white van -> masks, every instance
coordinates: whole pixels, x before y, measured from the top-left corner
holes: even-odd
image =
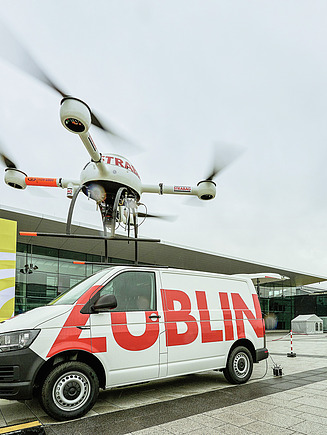
[[[125,266],[113,266],[100,271],[84,280],[45,306],[34,309],[4,322],[0,325],[0,398],[18,400],[31,398],[37,394],[43,407],[49,415],[59,420],[72,419],[82,416],[92,408],[98,396],[99,387],[103,389],[209,370],[221,370],[230,383],[245,383],[252,374],[253,364],[268,357],[265,341],[264,324],[257,295],[250,278],[164,268]]]

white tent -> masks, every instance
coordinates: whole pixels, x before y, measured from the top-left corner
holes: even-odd
[[[321,318],[314,314],[310,314],[308,315],[299,315],[291,321],[291,328],[294,333],[311,334],[316,334],[323,333],[323,322]]]

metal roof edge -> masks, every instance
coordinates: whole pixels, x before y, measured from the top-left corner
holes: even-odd
[[[256,261],[204,250],[199,249],[162,240],[158,245],[162,247],[165,251],[161,251],[156,255],[161,256],[167,255],[169,248],[176,250],[178,249],[190,254],[186,266],[193,264],[195,256],[200,254],[203,258],[207,255],[211,260],[211,268],[208,272],[212,271],[214,264],[218,265],[223,269],[227,270],[235,266],[244,269],[252,269],[233,272],[220,272],[218,268],[216,273],[228,274],[237,273],[241,274],[248,273],[278,273],[286,276],[290,276],[290,281],[292,286],[297,286],[310,284],[327,281],[327,276],[321,276],[292,269],[288,269]],[[41,225],[43,220],[56,223],[63,225],[66,223],[66,219],[38,213],[31,213],[30,211],[0,204],[0,209],[10,214],[16,214],[40,220],[39,225]],[[74,221],[73,224],[74,227],[73,232],[78,231],[79,227],[82,230],[101,231],[100,226]],[[167,264],[173,267],[177,267],[173,264]],[[188,267],[193,270],[197,270],[193,267]],[[257,266],[258,270],[252,270],[256,268]],[[237,266],[236,262],[240,263]],[[62,247],[65,249],[64,244]]]

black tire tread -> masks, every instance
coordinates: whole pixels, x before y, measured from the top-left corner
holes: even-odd
[[[70,362],[65,362],[55,367],[49,373],[45,379],[40,392],[39,400],[42,407],[47,413],[49,415],[55,419],[60,421],[74,419],[85,415],[93,406],[99,394],[99,380],[94,370],[88,365],[82,362],[76,361],[68,361]],[[52,398],[52,388],[58,377],[63,375],[66,372],[74,371],[75,370],[81,372],[89,377],[91,385],[91,392],[89,400],[79,409],[72,411],[64,411],[57,407],[56,406]]]
[[[248,348],[243,346],[238,346],[231,350],[228,358],[226,367],[223,369],[223,373],[227,381],[232,384],[242,384],[247,382],[251,376],[252,375],[253,367],[253,360],[252,355]],[[249,359],[250,364],[250,368],[248,374],[245,378],[240,378],[234,373],[233,368],[233,361],[235,357],[239,352],[241,352],[246,353]]]

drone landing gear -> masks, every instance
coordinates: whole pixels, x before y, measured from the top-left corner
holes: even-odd
[[[137,198],[132,194],[124,187],[120,187],[117,191],[114,202],[113,206],[112,215],[108,218],[107,214],[102,212],[102,217],[104,236],[107,237],[107,227],[106,222],[108,221],[109,224],[110,234],[112,238],[115,238],[116,222],[122,222],[122,216],[120,216],[121,210],[118,208],[124,204],[125,198],[129,197],[130,200],[134,201],[134,204],[136,204]],[[138,244],[137,240],[138,236],[138,227],[136,207],[128,207],[128,215],[126,219],[128,237],[127,238],[127,242],[130,243],[130,231],[132,223],[134,227],[134,239],[133,239],[135,246],[134,259],[134,263],[138,265]],[[106,262],[108,259],[108,248],[107,239],[105,239],[105,256]]]
[[[103,226],[103,239],[105,243],[105,262],[108,262],[108,239],[118,240],[115,233],[116,229],[116,223],[119,223],[123,221],[123,217],[121,215],[122,211],[121,207],[124,206],[127,211],[126,221],[128,236],[126,239],[127,242],[133,241],[135,245],[134,258],[135,264],[138,264],[138,229],[137,200],[136,196],[125,187],[120,187],[115,194],[113,203],[106,202],[103,204],[99,204],[99,208],[101,213]],[[71,201],[67,218],[66,229],[66,234],[68,237],[72,237],[71,228],[73,213],[77,198],[79,194],[83,189],[84,185],[78,187],[74,193]],[[134,238],[130,238],[131,226],[134,226]]]
[[[71,234],[71,225],[73,212],[74,208],[77,198],[78,195],[81,191],[83,187],[83,185],[82,185],[78,187],[74,193],[70,204],[67,220],[66,229],[66,234],[69,235]]]

